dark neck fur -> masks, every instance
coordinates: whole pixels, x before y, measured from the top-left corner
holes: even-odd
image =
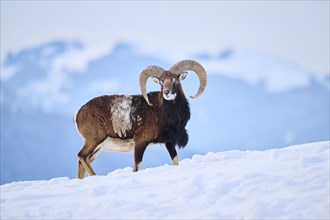
[[[159,97],[162,104],[161,107],[161,113],[164,119],[164,130],[162,131],[162,135],[167,142],[171,142],[173,145],[177,145],[181,148],[185,147],[188,141],[188,135],[185,127],[187,123],[190,118],[190,110],[188,101],[184,95],[181,91],[179,91],[175,100],[172,101],[164,100],[161,93],[159,93]]]

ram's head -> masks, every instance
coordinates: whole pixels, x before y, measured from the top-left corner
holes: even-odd
[[[187,71],[193,71],[198,75],[200,83],[198,91],[195,96],[189,96],[192,98],[196,98],[202,94],[204,90],[206,85],[207,79],[206,73],[202,65],[195,61],[191,60],[182,60],[177,63],[170,68],[169,71],[166,71],[162,68],[158,66],[149,66],[143,69],[140,75],[139,84],[140,82],[140,88],[143,96],[147,102],[150,106],[152,105],[149,100],[147,95],[146,88],[146,83],[148,78],[151,77],[157,83],[161,85],[161,91],[165,100],[175,100],[177,93],[181,90],[182,92],[181,81],[185,79],[188,73]]]

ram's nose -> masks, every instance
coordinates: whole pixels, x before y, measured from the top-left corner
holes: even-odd
[[[170,92],[170,90],[168,89],[166,89],[162,92],[166,95],[168,95]]]

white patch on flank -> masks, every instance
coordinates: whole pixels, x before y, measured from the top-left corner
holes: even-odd
[[[78,112],[77,110],[74,114],[74,118],[73,119],[75,124],[76,130],[77,128],[78,133],[85,142],[85,139],[80,132],[78,128],[77,121],[76,123],[76,119]]]
[[[113,101],[113,105],[111,109],[111,115],[112,125],[115,133],[116,133],[121,137],[126,137],[126,132],[130,130],[132,127],[132,123],[130,117],[131,110],[132,98],[131,96],[120,96]]]
[[[132,152],[134,149],[134,141],[133,139],[129,139],[123,140],[123,139],[107,137],[102,143],[98,145],[94,152],[98,151],[99,150],[105,150],[119,152]]]
[[[97,150],[94,150],[94,152],[90,158],[90,162],[92,162],[98,155],[99,157],[99,153],[100,154],[102,150],[101,149],[97,148],[95,148],[100,150],[95,151]]]

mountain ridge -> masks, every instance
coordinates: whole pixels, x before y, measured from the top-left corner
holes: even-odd
[[[50,70],[52,61],[48,60],[47,66],[39,66],[39,60],[32,62],[32,66],[22,66],[19,74],[32,75],[21,82],[15,82],[20,76],[7,80],[1,80],[1,149],[2,153],[1,168],[1,183],[22,180],[29,180],[54,176],[61,176],[66,174],[71,177],[76,176],[76,166],[77,154],[83,143],[76,131],[72,121],[72,114],[89,100],[96,96],[108,94],[140,94],[138,83],[138,75],[142,68],[149,65],[158,65],[168,69],[171,65],[167,60],[148,54],[142,54],[130,44],[120,42],[115,49],[111,50],[103,56],[89,62],[85,70],[78,72],[68,69],[58,72]],[[186,149],[178,152],[181,159],[189,157],[197,153],[203,154],[208,152],[235,149],[248,150],[258,150],[295,144],[325,140],[329,140],[329,90],[317,81],[312,79],[306,86],[293,89],[289,91],[275,93],[267,91],[265,82],[260,81],[255,84],[247,83],[245,80],[214,72],[208,75],[208,83],[202,96],[195,100],[189,99],[192,115],[187,127],[190,139]],[[128,154],[108,153],[104,152],[93,164],[100,174],[104,174],[119,167],[130,166],[132,159],[132,155]],[[168,162],[168,157],[164,149],[158,147],[147,149],[145,167],[160,165]],[[195,94],[198,88],[198,77],[189,73],[186,80],[182,82],[184,91],[187,96]],[[56,53],[62,55],[66,53],[61,48],[42,53],[49,57],[57,57]],[[159,86],[149,81],[146,87],[148,91],[159,90]],[[46,44],[36,47],[36,51],[54,46],[59,42]],[[61,46],[69,51],[77,49],[68,42]],[[66,168],[67,172],[61,167],[57,167],[55,161],[61,161]],[[24,169],[16,163],[18,157],[25,165]],[[70,42],[74,45],[78,45],[78,51],[83,49],[83,45]],[[38,67],[41,72],[34,73],[29,71]],[[33,73],[44,77],[34,79]],[[196,59],[204,66],[204,59]],[[35,172],[43,164],[44,170]],[[256,59],[253,66],[259,65]],[[30,58],[26,51],[24,57]],[[226,59],[231,59],[228,53]],[[38,156],[39,151],[42,156]]]

